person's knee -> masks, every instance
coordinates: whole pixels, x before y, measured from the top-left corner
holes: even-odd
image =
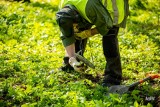
[[[68,8],[64,8],[62,9],[58,12],[56,14],[56,19],[58,26],[59,24],[60,30],[63,36],[68,37],[72,36],[73,34],[73,19],[69,9]]]
[[[69,27],[73,25],[73,21],[71,16],[67,15],[67,12],[63,11],[63,9],[61,10],[58,12],[57,11],[56,18],[57,24],[61,27]]]

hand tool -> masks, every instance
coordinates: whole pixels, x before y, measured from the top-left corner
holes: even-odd
[[[148,80],[152,80],[156,78],[160,78],[160,74],[149,74],[149,76],[147,76],[147,77],[143,79],[133,83],[127,86],[125,85],[116,85],[109,87],[109,93],[113,93],[122,94],[126,93],[132,89],[134,89],[134,87]]]
[[[77,58],[85,64],[90,67],[94,69],[95,69],[95,66],[88,60],[84,57],[80,55],[79,56],[80,51],[74,54],[76,57]]]

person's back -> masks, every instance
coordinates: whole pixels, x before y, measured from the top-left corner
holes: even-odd
[[[110,15],[112,19],[113,23],[113,25],[115,25],[121,27],[125,27],[126,17],[127,19],[129,7],[128,4],[128,0],[62,0],[59,7],[62,8],[67,5],[73,5],[77,10],[81,16],[87,20],[92,23],[93,23],[95,22],[91,19],[94,17],[98,17],[93,14],[94,13],[95,13],[99,15],[99,12],[97,11],[103,11],[103,7],[109,12]],[[103,5],[103,6],[102,8],[98,8],[96,7],[100,7],[96,5]],[[105,17],[104,16],[102,17],[101,18]],[[96,10],[94,11],[91,10]],[[105,13],[103,14],[105,15]]]

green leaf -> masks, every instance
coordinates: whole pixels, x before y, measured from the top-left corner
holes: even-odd
[[[134,107],[139,107],[139,105],[137,101],[134,102]]]
[[[148,102],[147,107],[153,107],[153,105],[149,103]]]

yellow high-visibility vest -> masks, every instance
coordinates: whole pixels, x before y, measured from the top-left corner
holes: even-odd
[[[102,0],[102,3],[106,8],[109,12],[113,20],[113,25],[115,25],[119,24],[123,21],[125,13],[124,6],[124,0]]]
[[[89,21],[90,23],[90,21],[87,16],[85,11],[86,5],[88,1],[89,0],[61,0],[60,4],[60,8],[63,8],[64,6],[69,4],[70,5],[74,5],[82,17]]]
[[[125,0],[100,0],[106,9],[107,9],[111,16],[113,20],[113,25],[117,25],[121,23],[123,20],[125,16],[124,1]],[[61,8],[62,8],[66,5],[68,4],[73,5],[77,8],[78,11],[81,15],[83,17],[90,22],[91,22],[87,16],[85,11],[87,11],[86,9],[86,5],[88,1],[89,0],[61,0],[60,7]]]

